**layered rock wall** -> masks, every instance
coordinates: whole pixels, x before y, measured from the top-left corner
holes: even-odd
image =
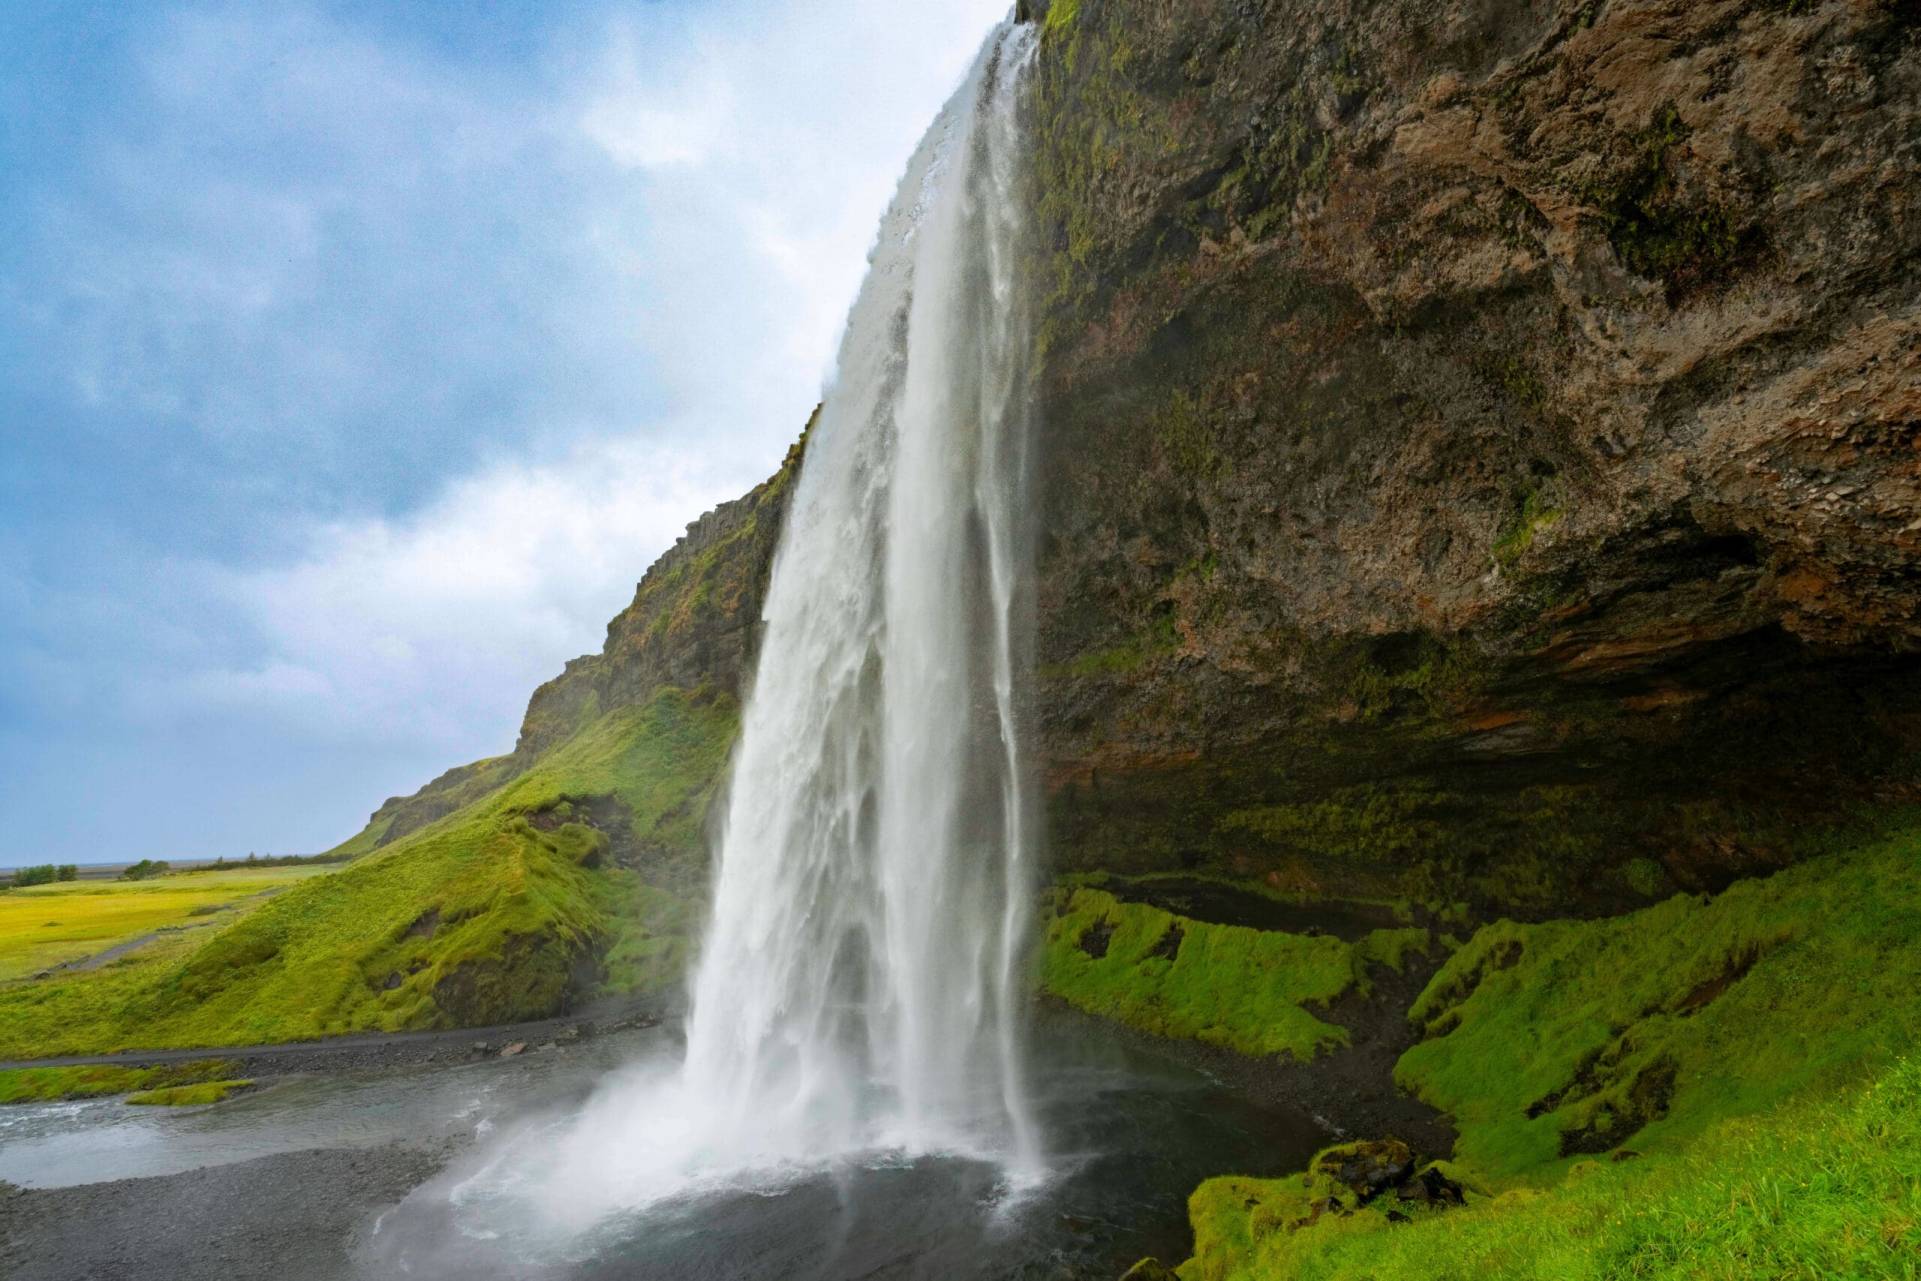
[[[1069,867],[1202,868],[1296,884],[1542,911],[1610,907],[1680,885],[1704,887],[1791,857],[1800,821],[1899,792],[1913,771],[1921,610],[1921,65],[1914,5],[1875,0],[1057,0],[1047,10],[1035,106],[1048,505],[1040,585],[1041,707],[1058,858]]]

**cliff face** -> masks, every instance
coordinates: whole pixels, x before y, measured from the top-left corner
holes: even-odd
[[[1040,577],[1040,710],[1058,861],[1068,867],[1214,869],[1295,886],[1483,903],[1522,913],[1613,908],[1674,886],[1706,887],[1791,858],[1795,825],[1909,787],[1921,725],[1921,374],[1921,66],[1915,6],[1886,0],[1055,0],[1045,11],[1035,110],[1047,505]]]
[[[1296,888],[1540,915],[1610,910],[1790,862],[1803,826],[1914,793],[1921,743],[1921,68],[1915,6],[1884,0],[1034,0],[1022,9],[1044,28],[1032,108],[1038,231],[1032,260],[1043,420],[1036,724],[1061,869],[1205,870]],[[661,688],[743,690],[795,453],[768,485],[706,517],[648,574],[599,655],[579,660],[534,696],[516,749],[386,805],[357,844],[387,843],[496,790],[606,711],[642,705]]]
[[[353,845],[381,848],[466,806],[527,773],[539,759],[608,712],[645,706],[661,690],[711,691],[737,699],[745,690],[758,640],[762,604],[791,483],[798,471],[805,443],[804,433],[775,476],[741,499],[723,505],[689,526],[686,535],[645,573],[632,603],[610,622],[603,652],[569,662],[563,673],[534,692],[513,753],[450,770],[417,793],[385,801]]]

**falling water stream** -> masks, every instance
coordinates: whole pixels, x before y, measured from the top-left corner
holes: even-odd
[[[731,782],[710,925],[695,980],[686,1065],[689,1093],[719,1128],[746,1127],[728,1141],[793,1154],[875,1146],[993,1151],[1031,1172],[1040,1154],[1022,1069],[1020,960],[1033,886],[1018,710],[1024,553],[1025,339],[1013,276],[1022,228],[1017,98],[1033,31],[1010,24],[999,30],[915,157],[892,209],[843,342],[838,373],[811,438],[770,584],[762,654]]]
[[[510,1147],[451,1191],[452,1203],[497,1212],[504,1198],[537,1204],[542,1225],[578,1236],[623,1213],[709,1190],[776,1186],[852,1159],[962,1158],[998,1172],[999,1196],[1012,1198],[1044,1176],[1042,1145],[1025,1069],[1025,948],[1034,881],[1019,705],[1026,646],[1026,336],[1015,278],[1025,208],[1018,106],[1034,29],[1009,22],[998,29],[910,162],[848,322],[834,379],[809,438],[768,589],[761,654],[726,795],[709,923],[696,966],[683,1061],[639,1067],[602,1088],[561,1132],[542,1135],[535,1158]]]

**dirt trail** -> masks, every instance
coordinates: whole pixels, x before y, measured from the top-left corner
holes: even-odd
[[[545,1041],[577,1039],[582,1036],[659,1023],[671,1013],[658,998],[650,998],[592,1005],[567,1015],[541,1021],[477,1028],[351,1035],[314,1041],[244,1046],[220,1046],[149,1050],[0,1061],[0,1070],[89,1066],[145,1067],[213,1058],[238,1060],[265,1073],[349,1070],[430,1062],[450,1057],[474,1057],[496,1052],[515,1043],[531,1047]]]

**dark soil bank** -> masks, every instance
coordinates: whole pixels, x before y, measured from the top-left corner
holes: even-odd
[[[308,1151],[157,1178],[127,1180],[48,1190],[0,1189],[0,1273],[13,1281],[173,1281],[183,1278],[224,1278],[233,1281],[333,1281],[350,1273],[350,1251],[357,1228],[370,1213],[393,1204],[443,1167],[451,1151],[398,1144],[367,1151]]]
[[[1110,878],[1098,886],[1122,900],[1143,903],[1189,919],[1210,923],[1311,936],[1329,935],[1351,943],[1376,930],[1401,928],[1409,923],[1388,907],[1373,904],[1319,900],[1290,903],[1233,885],[1204,879],[1158,877],[1154,878]]]

